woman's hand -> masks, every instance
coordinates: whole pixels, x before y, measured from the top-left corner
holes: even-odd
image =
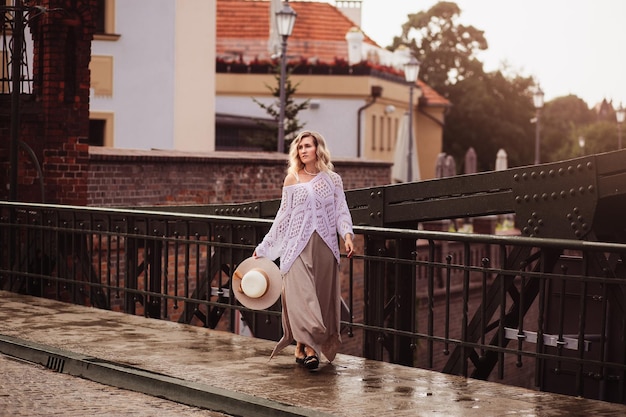
[[[352,239],[352,235],[353,234],[347,233],[344,239],[345,249],[348,258],[351,258],[354,252],[354,248]]]

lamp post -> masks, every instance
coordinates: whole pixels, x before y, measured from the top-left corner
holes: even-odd
[[[540,164],[540,112],[544,104],[544,93],[538,84],[536,91],[533,95],[533,103],[536,110],[536,121],[535,150],[535,165]]]
[[[622,125],[625,120],[626,116],[626,109],[623,108],[621,101],[620,104],[617,110],[616,111],[616,118],[618,125],[618,149],[622,149],[622,134],[621,129]]]
[[[409,101],[408,146],[407,165],[407,182],[411,182],[413,177],[412,167],[413,129],[412,123],[413,119],[413,90],[419,73],[420,63],[413,55],[410,59],[404,66],[404,71],[405,79],[409,85],[410,88]]]
[[[287,0],[280,11],[276,12],[277,26],[277,31],[282,40],[281,41],[280,85],[279,90],[279,98],[280,104],[278,124],[278,140],[277,151],[280,153],[284,153],[284,134],[285,123],[284,125],[286,100],[285,96],[286,62],[287,39],[292,33],[297,14],[289,4]]]

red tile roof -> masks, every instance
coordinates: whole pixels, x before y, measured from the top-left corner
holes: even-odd
[[[297,13],[293,34],[289,37],[287,54],[291,60],[301,58],[311,61],[316,59],[320,62],[333,63],[336,58],[347,61],[348,49],[345,35],[357,25],[334,6],[328,3],[305,1],[300,2],[291,0],[289,4]],[[216,45],[216,53],[218,58],[241,60],[245,62],[269,59],[270,0],[217,0]],[[419,79],[417,83],[427,104],[449,106],[449,101]],[[381,47],[365,34],[364,42]]]
[[[297,56],[309,58],[316,58],[322,62],[333,62],[337,56],[345,60],[347,56],[347,45],[345,37],[349,30],[357,25],[331,4],[318,2],[303,2],[291,1],[290,5],[297,13],[296,23],[292,34],[289,38],[288,53],[290,57]],[[270,0],[217,0],[217,20],[216,31],[218,56],[242,55],[247,62],[256,58],[265,60],[268,56],[268,43],[270,23]],[[365,36],[364,42],[379,46],[370,38]]]

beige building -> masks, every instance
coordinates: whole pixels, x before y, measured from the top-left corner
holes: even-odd
[[[296,101],[310,100],[311,106],[297,115],[307,128],[321,131],[327,139],[334,157],[359,158],[392,162],[404,163],[408,153],[408,142],[401,140],[402,124],[409,109],[409,87],[404,79],[403,66],[409,60],[408,50],[402,49],[392,52],[380,47],[357,27],[357,23],[347,16],[359,20],[360,1],[340,1],[336,7],[329,3],[289,1],[290,5],[297,14],[293,32],[287,41],[287,62],[292,71],[291,83],[297,86],[294,97]],[[277,6],[270,1],[217,0],[217,25],[216,48],[217,55],[216,98],[218,149],[228,147],[228,142],[221,141],[221,118],[268,118],[267,114],[252,98],[267,105],[278,104],[267,87],[277,85],[270,63],[277,63],[276,40],[271,37],[274,11]],[[448,101],[419,80],[413,89],[413,152],[417,159],[413,180],[434,178],[437,155],[441,152],[443,128]],[[400,142],[407,147],[396,152],[396,145]]]

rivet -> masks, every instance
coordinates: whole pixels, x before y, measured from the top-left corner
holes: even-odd
[[[593,185],[589,185],[587,188],[590,193],[593,193],[595,191],[595,187]]]
[[[578,215],[580,213],[580,209],[578,207],[574,207],[573,212],[574,210],[574,213]]]
[[[569,165],[571,166],[568,166],[567,171],[568,169],[568,173],[572,174],[574,171],[574,170],[573,166]]]
[[[586,165],[588,169],[592,169],[593,167],[593,165],[591,161],[588,161]]]
[[[581,170],[582,172],[583,166],[582,164],[578,164],[577,167],[577,168],[580,172]]]
[[[539,200],[539,196],[538,194],[534,194],[533,197],[534,200],[537,201]]]
[[[528,227],[524,227],[522,230],[524,234],[528,234],[529,233],[529,229]]]
[[[526,180],[528,179],[528,175],[525,171],[522,175],[522,177],[525,181]]]
[[[540,173],[540,177],[543,178],[547,177],[546,176],[546,173],[543,169]]]
[[[573,221],[573,215],[570,213],[569,212],[566,216],[567,219],[571,221],[572,219]]]
[[[552,168],[549,172],[549,176],[552,177],[556,176],[555,175],[555,172]]]
[[[560,193],[560,195],[562,198],[566,198],[567,194],[563,189]]]
[[[542,195],[542,199],[545,201],[548,200],[548,195],[547,193],[543,193]]]
[[[375,198],[375,193],[373,192],[371,192],[370,195],[371,198]]]
[[[580,194],[584,194],[585,192],[585,188],[582,186],[580,186],[578,190]]]
[[[576,230],[574,234],[575,234],[576,237],[580,238],[582,235],[581,231],[577,230]]]
[[[538,216],[537,212],[533,212],[532,211],[531,216],[536,219]]]
[[[518,182],[520,178],[519,179],[519,174],[515,174],[513,178],[514,180],[514,181]]]
[[[544,225],[544,223],[543,219],[539,219],[538,222],[539,225],[542,226]]]
[[[559,175],[563,175],[565,172],[566,171],[562,168],[559,168],[558,171]]]
[[[538,235],[540,231],[539,227],[535,227],[533,230],[535,235]]]
[[[581,226],[583,230],[587,230],[588,229],[588,225],[587,223],[583,223],[582,226]]]
[[[522,203],[523,199],[521,198],[523,197],[517,196],[516,195],[515,200],[518,203]]]
[[[577,224],[575,222],[571,222],[570,225],[572,229],[576,230],[577,228]]]
[[[377,213],[377,217],[380,218],[382,217],[382,214],[379,210]]]
[[[570,189],[570,194],[571,196],[575,196],[576,194],[576,190],[573,188]]]
[[[558,194],[556,192],[552,192],[551,195],[552,199],[556,200],[558,198]]]
[[[528,219],[527,222],[527,223],[529,226],[533,226],[534,225],[534,221],[532,219]]]
[[[584,220],[583,216],[578,216],[577,219],[579,222],[583,222]]]
[[[537,174],[534,170],[531,174],[531,176],[534,180],[535,179],[537,178]]]

